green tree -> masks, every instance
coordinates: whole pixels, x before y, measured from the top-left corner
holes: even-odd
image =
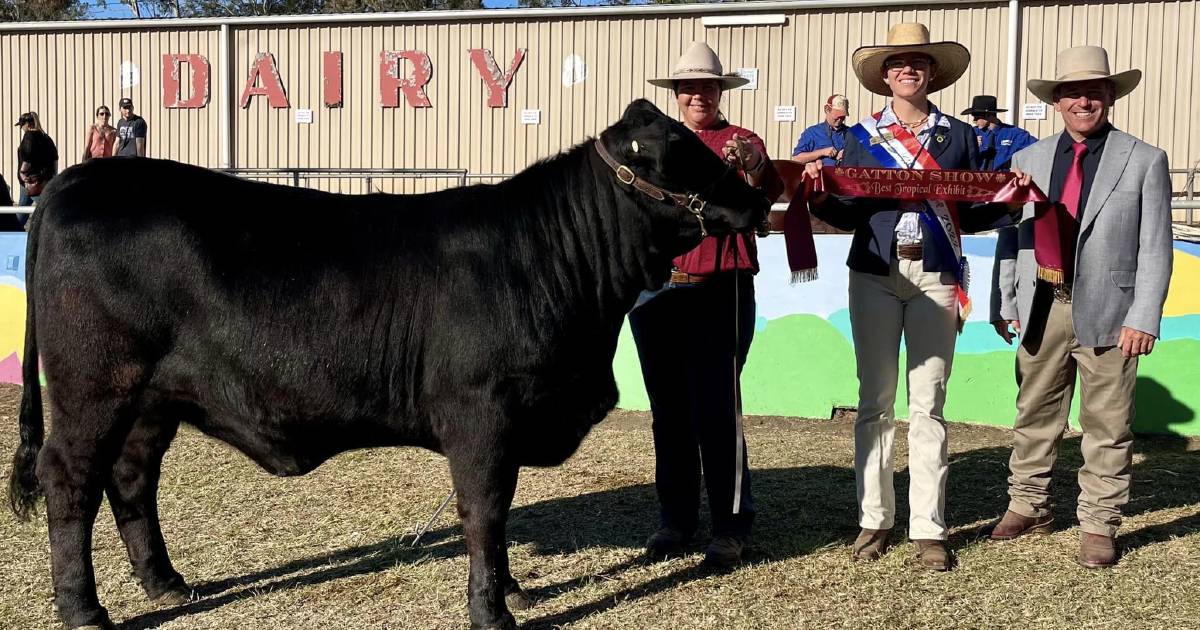
[[[80,0],[0,0],[0,22],[27,21],[49,21],[81,19],[86,15],[87,6]]]

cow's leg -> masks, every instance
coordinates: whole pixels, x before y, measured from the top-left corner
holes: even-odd
[[[110,505],[136,577],[150,599],[163,606],[177,605],[186,602],[190,596],[190,590],[184,580],[171,564],[160,527],[157,508],[157,492],[163,456],[177,432],[178,422],[155,415],[145,415],[134,423],[114,466],[107,490]]]
[[[92,531],[105,485],[115,458],[116,413],[82,416],[72,413],[63,413],[60,405],[54,405],[51,432],[39,457],[37,475],[45,494],[51,556],[55,606],[61,619],[68,628],[111,628],[107,612],[98,602],[92,558]]]
[[[519,590],[509,571],[505,531],[507,516],[515,490],[518,472],[517,466],[490,461],[492,454],[480,452],[462,452],[450,455],[449,461],[452,475],[458,495],[458,511],[462,521],[469,555],[470,566],[468,588],[468,606],[472,630],[515,630],[516,624],[506,605],[506,591]]]

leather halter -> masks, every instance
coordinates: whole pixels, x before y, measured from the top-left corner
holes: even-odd
[[[615,173],[617,180],[621,183],[632,187],[646,195],[658,201],[665,201],[669,199],[676,205],[686,209],[698,220],[702,238],[708,236],[702,213],[707,203],[699,194],[691,194],[675,193],[660,187],[636,175],[628,166],[618,163],[603,145],[602,137],[598,137],[594,143],[597,154]]]

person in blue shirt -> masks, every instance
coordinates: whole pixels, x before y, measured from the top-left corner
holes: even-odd
[[[980,95],[973,97],[971,107],[963,111],[962,115],[972,117],[974,123],[982,166],[982,170],[1008,171],[1011,166],[1012,156],[1018,151],[1035,143],[1038,139],[1021,128],[1000,121],[997,114],[1008,110],[998,108],[996,96]]]
[[[842,158],[845,142],[845,134],[848,127],[844,124],[848,114],[848,99],[842,94],[834,94],[828,97],[824,106],[825,120],[807,128],[801,135],[792,153],[792,160],[802,163],[810,162],[820,159],[827,165],[834,165]]]

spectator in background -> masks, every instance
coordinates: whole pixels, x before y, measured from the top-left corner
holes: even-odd
[[[841,160],[845,144],[845,134],[848,127],[844,124],[848,114],[848,99],[842,94],[833,94],[828,97],[823,108],[825,115],[824,121],[808,127],[801,135],[793,151],[792,160],[802,163],[806,163],[821,159],[825,165],[832,165]]]
[[[963,111],[962,115],[972,117],[978,144],[982,170],[1008,171],[1011,165],[1012,156],[1018,151],[1035,143],[1038,139],[1023,129],[1000,121],[997,114],[1008,110],[997,108],[996,96],[986,95],[973,96],[971,107]]]
[[[23,227],[22,223],[16,214],[0,214],[0,232],[22,231]],[[14,205],[6,180],[0,174],[0,207],[8,208]]]
[[[24,134],[18,149],[18,175],[21,185],[19,206],[31,206],[41,193],[42,189],[57,172],[58,152],[55,143],[44,131],[36,112],[27,112],[19,117],[16,126],[20,127]],[[28,215],[19,215],[22,226],[28,219]]]
[[[121,118],[116,127],[118,138],[115,156],[127,156],[146,157],[146,141],[148,130],[147,124],[143,118],[135,114],[133,101],[129,97],[120,98],[119,105],[121,112]]]
[[[95,158],[112,157],[115,143],[117,136],[117,130],[111,124],[111,111],[106,105],[100,105],[95,112],[95,120],[89,127],[85,137],[82,161],[86,162],[91,159]]]

